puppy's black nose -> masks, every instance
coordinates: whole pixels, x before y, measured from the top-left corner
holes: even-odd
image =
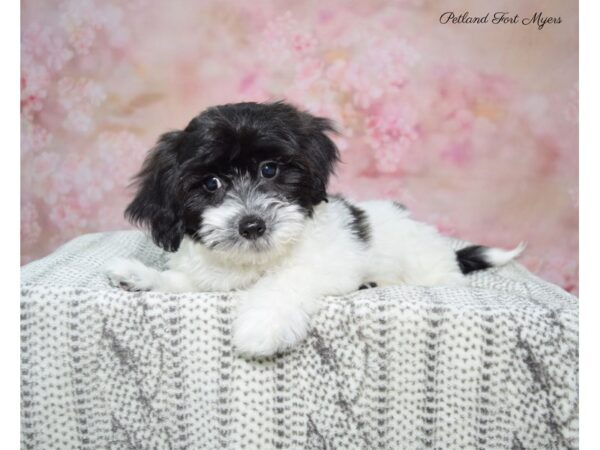
[[[245,216],[239,223],[239,232],[244,238],[252,240],[256,239],[264,234],[266,227],[265,222],[260,218],[256,216]]]

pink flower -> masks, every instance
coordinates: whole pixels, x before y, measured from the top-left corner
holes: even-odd
[[[134,134],[127,131],[120,131],[116,132],[104,132],[99,135],[93,147],[93,153],[97,158],[93,164],[94,170],[98,170],[106,175],[104,179],[106,191],[115,187],[125,187],[133,176],[140,168],[144,157],[149,147]],[[119,160],[119,164],[115,166],[115,160]]]
[[[65,111],[65,117],[63,121],[63,126],[67,129],[82,134],[89,134],[94,128],[93,113],[94,109],[103,103],[106,98],[106,93],[100,84],[92,80],[83,78],[77,79],[65,77],[58,81],[57,86],[59,97],[59,103]]]
[[[48,27],[42,27],[38,24],[34,24],[26,27],[22,35],[22,47],[21,51],[24,59],[28,59],[31,64],[34,60],[36,64],[42,65],[53,73],[59,72],[73,57],[73,53],[67,46],[64,38],[54,30]]]
[[[92,0],[66,0],[61,5],[59,22],[62,28],[66,33],[67,38],[70,44],[77,54],[82,55],[88,54],[96,38],[97,16],[98,12],[96,6]]]
[[[35,205],[33,202],[29,200],[21,204],[21,242],[24,247],[31,247],[40,237],[42,228],[39,222],[39,215]]]
[[[38,179],[44,179],[49,178],[54,174],[55,174],[61,162],[61,157],[56,153],[48,151],[43,151],[34,155],[27,161],[28,163],[27,167],[29,171],[24,171],[24,175],[33,172]]]
[[[77,133],[84,134],[88,134],[92,131],[93,127],[93,122],[91,117],[87,111],[83,110],[70,110],[63,121],[63,126],[68,130],[73,131]]]
[[[381,173],[412,172],[420,170],[422,162],[422,156],[413,145],[418,137],[415,124],[406,110],[395,108],[384,108],[368,118],[366,124],[368,141],[375,155],[375,163],[377,170]]]
[[[327,75],[342,90],[351,94],[354,102],[357,107],[366,109],[382,97],[384,93],[389,94],[402,88],[407,77],[407,72],[418,60],[418,53],[404,40],[384,40],[369,34],[358,33],[352,40],[341,43],[347,47],[347,52],[354,52],[353,58],[348,60],[339,59],[333,62],[327,70]]]
[[[48,92],[48,88],[50,81],[49,73],[45,67],[36,63],[30,58],[24,58],[22,61],[21,86],[21,112],[23,116],[30,119],[38,112],[42,110]]]
[[[52,135],[43,127],[27,121],[23,121],[21,128],[21,151],[23,155],[35,152],[38,152],[45,148],[51,141]]]
[[[61,201],[56,203],[54,207],[49,210],[48,217],[51,223],[56,227],[60,229],[64,232],[71,230],[81,230],[87,227],[88,223],[85,212],[78,205],[71,202],[65,198],[61,198]]]
[[[316,51],[318,45],[318,41],[314,35],[309,31],[303,28],[299,22],[294,17],[289,11],[269,22],[265,27],[260,45],[260,50],[259,54],[276,68],[280,64],[293,64]]]
[[[93,80],[85,78],[79,78],[63,77],[57,81],[57,86],[60,104],[66,109],[69,109],[79,105],[87,107],[94,107],[98,106],[104,102],[106,98],[106,94],[104,88],[97,82]]]

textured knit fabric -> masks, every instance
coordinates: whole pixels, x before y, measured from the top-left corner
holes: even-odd
[[[134,256],[153,266],[164,266],[165,256],[138,231],[84,235],[22,270],[22,448],[45,449],[407,449],[435,448],[532,449],[578,448],[578,313],[576,298],[528,273],[517,264],[471,275],[471,287],[457,288],[392,287],[357,291],[346,296],[325,298],[322,310],[314,318],[310,337],[291,352],[264,359],[248,359],[238,356],[231,344],[231,327],[237,296],[229,293],[128,293],[109,286],[102,267],[114,256]]]

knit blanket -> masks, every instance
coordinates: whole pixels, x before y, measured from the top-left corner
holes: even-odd
[[[110,287],[104,273],[105,263],[115,256],[133,256],[153,266],[164,266],[166,256],[138,231],[84,235],[68,243],[49,256],[22,267],[22,405],[22,448],[40,449],[450,449],[549,449],[578,447],[578,305],[575,297],[536,277],[517,264],[469,275],[470,287],[396,287],[361,290],[342,297],[325,298],[322,310],[314,317],[309,338],[291,352],[261,359],[240,358],[231,344],[231,326],[236,304],[235,293],[184,293],[127,292]]]

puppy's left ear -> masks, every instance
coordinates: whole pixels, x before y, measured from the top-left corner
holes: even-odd
[[[181,131],[174,131],[162,135],[156,145],[148,154],[141,170],[134,180],[137,190],[135,197],[125,211],[125,216],[133,223],[144,226],[150,230],[154,242],[163,249],[172,252],[177,250],[183,238],[185,231],[178,198],[178,191],[179,165],[177,159],[178,149],[182,142],[185,132]]]
[[[336,145],[327,134],[337,132],[331,120],[306,114],[308,123],[308,128],[306,148],[307,165],[314,182],[314,188],[311,194],[311,198],[313,205],[327,200],[327,195],[326,191],[330,176],[334,173],[335,165],[339,159],[339,152]]]

